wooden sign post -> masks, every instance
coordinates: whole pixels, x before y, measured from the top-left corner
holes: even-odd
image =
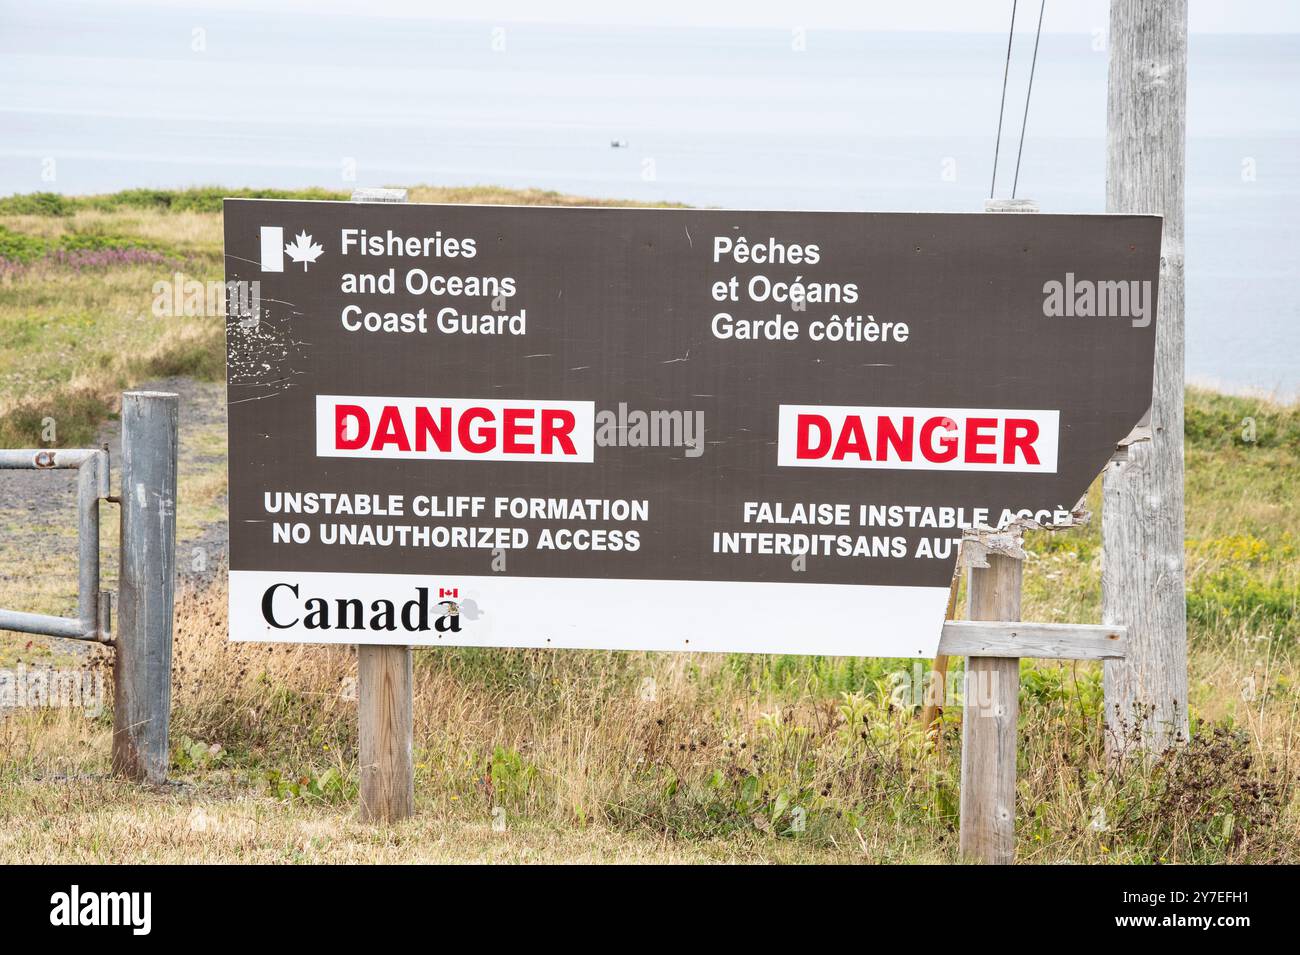
[[[357,682],[360,778],[360,815],[363,821],[389,823],[410,817],[414,810],[413,716],[413,650],[410,646],[370,645],[357,646],[358,678]],[[352,196],[353,202],[406,202],[406,191],[399,189],[357,189]]]
[[[1018,703],[1020,659],[1015,657],[968,656],[966,662],[961,764],[960,819],[960,853],[979,862],[1010,863],[1014,857]],[[986,566],[971,566],[969,582],[969,619],[979,621],[1019,621],[1023,561],[1009,555],[989,553]]]
[[[961,764],[959,842],[962,858],[974,862],[1005,864],[1014,862],[1020,659],[1031,658],[1115,661],[1125,657],[1127,637],[1124,628],[1092,625],[1020,623],[1023,564],[1022,527],[1014,526],[1003,530],[973,529],[965,533],[961,560],[969,569],[968,620],[945,623],[939,649],[945,655],[966,657]]]
[[[414,804],[413,735],[413,652],[410,646],[358,645],[358,711],[360,778],[360,815],[364,821],[393,822],[412,816]]]

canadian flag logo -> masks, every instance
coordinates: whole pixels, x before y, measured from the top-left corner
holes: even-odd
[[[260,231],[261,268],[262,272],[283,272],[285,268],[285,254],[295,263],[301,263],[304,271],[321,256],[324,250],[320,244],[314,241],[313,236],[303,231],[294,236],[294,242],[286,244],[284,237],[284,229],[280,226],[261,226]]]

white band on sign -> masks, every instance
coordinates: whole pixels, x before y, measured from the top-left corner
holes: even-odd
[[[284,248],[283,227],[277,226],[261,226],[260,231],[260,248],[261,268],[262,272],[284,272]]]

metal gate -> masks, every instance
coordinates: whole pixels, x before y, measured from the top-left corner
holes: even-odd
[[[121,498],[110,497],[110,457],[105,449],[52,449],[0,450],[0,470],[37,470],[74,469],[78,470],[78,616],[66,617],[0,608],[0,629],[113,644],[113,767],[117,772],[140,781],[163,783],[169,762],[169,729],[175,571],[175,527],[179,400],[175,393],[129,392],[122,395]],[[116,634],[110,624],[112,596],[101,588],[99,539],[101,500],[120,502],[120,579]]]
[[[89,449],[52,450],[44,449],[0,450],[0,470],[39,470],[74,469],[78,471],[78,617],[64,617],[0,608],[0,629],[107,643],[111,642],[111,593],[101,589],[99,539],[100,524],[99,505],[100,500],[110,500],[110,467],[108,451]]]

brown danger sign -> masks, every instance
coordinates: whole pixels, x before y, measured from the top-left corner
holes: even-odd
[[[225,206],[230,434],[231,638],[243,640],[671,649],[910,656],[935,652],[962,528],[999,525],[1024,512],[1047,524],[1063,520],[1150,405],[1161,219],[1147,216],[801,213],[228,200]]]

